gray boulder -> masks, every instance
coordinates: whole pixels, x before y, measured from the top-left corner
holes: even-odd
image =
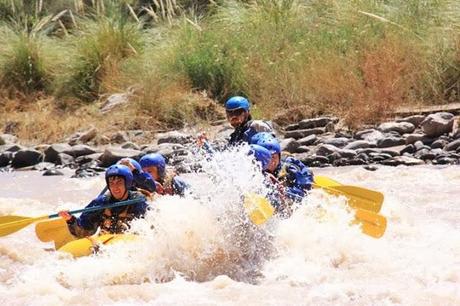
[[[338,137],[340,138],[331,138],[323,139],[322,138],[321,143],[335,146],[339,148],[341,148],[347,145],[350,141],[348,138],[342,137]]]
[[[170,132],[159,134],[155,137],[159,140],[156,142],[160,145],[161,144],[166,143],[185,144],[190,142],[193,140],[192,136],[187,134],[176,131],[172,131]]]
[[[9,134],[0,134],[0,145],[11,144],[16,142],[17,141],[17,137],[13,135]]]
[[[308,146],[312,145],[316,142],[317,138],[317,136],[313,134],[297,140],[298,143],[302,146]]]
[[[44,151],[45,161],[46,162],[56,163],[58,156],[60,153],[64,153],[65,151],[70,150],[71,146],[69,144],[65,143],[55,143],[57,144],[53,144],[50,146]]]
[[[13,152],[9,152],[7,151],[0,154],[0,167],[5,167],[9,165],[13,158],[14,154]]]
[[[14,156],[12,162],[12,166],[15,168],[21,168],[35,165],[43,161],[44,157],[43,153],[40,152],[36,150],[30,149],[27,149],[23,150],[19,150]]]
[[[453,128],[454,119],[454,115],[450,113],[444,112],[438,112],[440,113],[431,114],[426,117],[420,124],[424,133],[430,137],[438,137],[446,133],[450,133]]]
[[[287,131],[285,134],[285,138],[291,138],[298,139],[306,137],[310,135],[315,135],[322,134],[326,131],[325,130],[324,128],[313,128],[311,129],[304,129],[291,131]]]
[[[458,150],[456,149],[460,147],[460,139],[457,139],[447,144],[444,148],[445,151],[453,151]]]
[[[291,153],[295,153],[297,149],[300,145],[295,139],[291,138],[289,138],[281,140],[280,144],[281,148],[282,151],[286,151]]]
[[[346,145],[344,148],[345,149],[353,150],[367,148],[375,147],[375,144],[373,144],[367,141],[363,140],[356,140]]]
[[[127,157],[131,158],[135,158],[135,159],[141,155],[142,155],[142,151],[129,149],[124,149],[116,147],[109,147],[105,149],[105,150],[99,158],[100,160],[100,166],[104,167],[108,167],[114,164],[120,160],[121,159]]]
[[[339,122],[338,118],[326,117],[321,117],[317,118],[305,119],[299,122],[298,125],[300,129],[307,129],[319,127],[326,127],[329,123],[333,124]]]
[[[406,122],[387,122],[379,125],[378,129],[383,132],[389,132],[394,131],[400,134],[400,135],[408,133],[412,133],[415,129],[415,127],[412,123]]]
[[[397,146],[405,144],[405,140],[403,138],[399,137],[391,136],[389,136],[378,140],[377,143],[377,147],[382,148]]]
[[[418,127],[423,120],[425,119],[425,115],[411,115],[413,116],[404,117],[406,118],[397,119],[396,122],[408,122],[412,124],[416,127]]]

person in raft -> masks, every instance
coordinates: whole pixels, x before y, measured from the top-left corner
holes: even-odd
[[[127,166],[131,171],[133,175],[133,183],[132,190],[138,190],[147,196],[151,196],[154,191],[155,193],[156,187],[155,181],[150,173],[144,172],[140,164],[135,159],[131,158],[123,158],[116,163]]]
[[[279,141],[270,133],[263,132],[255,135],[251,138],[251,143],[259,145],[270,151],[271,155],[270,161],[266,167],[265,172],[281,195],[290,199],[292,205],[292,201],[299,202],[303,199],[311,188],[314,180],[313,174],[311,170],[299,160],[291,156],[285,157],[281,157],[281,147]],[[280,201],[275,201],[274,205],[276,210],[282,214],[290,215],[290,203],[286,201],[282,201],[285,205],[276,205]]]
[[[90,203],[86,208],[100,206],[106,206],[116,202],[137,199],[139,199],[139,203],[95,211],[82,213],[78,218],[72,215],[67,211],[61,211],[58,213],[66,222],[71,234],[79,238],[87,237],[96,233],[99,227],[101,229],[100,234],[119,234],[129,229],[129,223],[134,219],[143,217],[146,212],[148,206],[143,195],[139,192],[131,190],[133,183],[133,176],[131,170],[127,166],[116,164],[108,167],[104,175],[109,192],[99,196]]]
[[[184,196],[186,189],[190,186],[179,176],[176,173],[173,169],[166,166],[166,162],[164,157],[160,154],[157,153],[145,154],[141,159],[139,163],[143,171],[151,175],[155,181],[156,187],[156,193],[163,195],[177,195]]]
[[[273,132],[273,130],[269,123],[262,120],[253,120],[250,111],[250,103],[247,98],[240,96],[235,96],[230,98],[226,101],[225,106],[227,120],[234,129],[230,136],[228,143],[229,146],[238,145],[244,143],[250,143],[252,136],[260,132]],[[198,137],[197,142],[199,147],[205,146],[205,149],[212,153],[212,149],[207,147],[209,146],[207,137],[206,137],[205,133],[201,133]]]

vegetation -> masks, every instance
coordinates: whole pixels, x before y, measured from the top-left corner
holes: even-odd
[[[254,115],[286,123],[308,116],[326,113],[338,115],[352,128],[364,123],[371,123],[386,117],[400,105],[444,103],[460,100],[460,3],[452,0],[390,0],[382,1],[360,0],[349,1],[327,0],[256,0],[250,1],[130,0],[47,0],[0,0],[0,35],[3,41],[0,45],[0,109],[7,110],[12,116],[1,116],[0,125],[10,125],[15,112],[41,111],[36,105],[47,105],[46,109],[61,118],[77,113],[85,117],[84,122],[110,126],[110,120],[97,111],[98,104],[112,93],[131,91],[130,105],[119,110],[118,128],[170,128],[218,117],[217,105],[233,94],[247,95],[254,105]],[[78,127],[67,125],[42,139],[49,140]],[[21,123],[15,132],[27,135],[27,124]]]

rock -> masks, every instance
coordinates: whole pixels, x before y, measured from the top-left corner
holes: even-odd
[[[293,124],[291,124],[286,126],[285,129],[285,131],[290,131],[299,129],[299,124],[297,123]]]
[[[69,165],[73,163],[74,163],[74,159],[72,156],[65,153],[59,153],[57,158],[54,163],[54,164],[59,165]]]
[[[295,151],[295,153],[309,153],[310,151],[309,147],[305,146],[299,146]]]
[[[439,139],[435,141],[431,144],[431,147],[432,149],[443,148],[449,143],[447,140],[441,139]]]
[[[453,151],[458,150],[456,149],[460,147],[460,139],[456,139],[458,140],[455,140],[447,144],[444,148],[445,151]]]
[[[402,138],[400,137],[390,136],[378,140],[377,143],[377,147],[381,148],[390,147],[401,145],[405,144],[405,140]]]
[[[412,134],[404,134],[403,136],[405,139],[405,144],[413,144],[418,141],[422,141],[423,138],[425,138],[425,135],[423,134],[416,133]]]
[[[335,124],[331,122],[329,122],[325,127],[325,131],[329,133],[334,133],[335,131]]]
[[[324,139],[320,141],[324,144],[326,144],[336,146],[336,147],[341,148],[345,146],[349,143],[350,140],[347,138],[342,137],[340,138],[334,138]]]
[[[432,160],[436,158],[436,154],[431,151],[432,150],[425,149],[424,149],[417,151],[414,155],[414,157],[423,160]]]
[[[6,151],[0,154],[0,167],[5,167],[9,165],[13,158],[14,154],[15,153],[11,152]]]
[[[396,120],[398,122],[408,122],[412,124],[416,127],[418,127],[423,120],[425,119],[425,115],[412,115],[414,116],[410,116]]]
[[[378,129],[383,132],[389,132],[394,131],[400,134],[400,135],[408,133],[412,133],[415,129],[415,127],[412,123],[406,122],[387,122],[379,125]]]
[[[367,165],[363,166],[364,169],[370,171],[374,171],[378,170],[378,167],[374,165]]]
[[[13,135],[9,134],[0,134],[0,145],[11,144],[15,143],[17,141],[17,137]]]
[[[140,150],[139,146],[132,142],[126,142],[120,146],[122,147],[121,148],[125,149],[129,149]]]
[[[175,156],[186,155],[189,153],[188,152],[183,145],[179,144],[169,143],[164,143],[159,145],[158,144],[158,149],[156,153],[162,154],[166,159],[169,159],[174,157]]]
[[[384,153],[370,153],[369,155],[372,159],[372,160],[377,162],[380,161],[393,158],[392,157],[392,155]]]
[[[186,134],[176,131],[172,131],[166,133],[158,134],[156,138],[159,140],[156,142],[160,145],[161,144],[166,143],[185,144],[191,142],[193,139],[191,135]]]
[[[54,169],[55,167],[56,166],[52,163],[46,162],[41,162],[39,163],[34,165],[28,168],[31,168],[31,170],[46,171],[44,170]]]
[[[305,119],[299,122],[298,125],[300,129],[308,129],[320,127],[325,127],[330,123],[334,124],[338,122],[338,118],[324,117],[321,117],[317,118]]]
[[[310,135],[315,135],[322,134],[326,131],[325,130],[324,128],[313,128],[311,129],[304,129],[291,131],[287,131],[285,134],[285,138],[292,138],[297,139],[304,138]]]
[[[127,91],[128,92],[120,93],[116,93],[109,96],[103,103],[100,107],[100,112],[103,114],[107,113],[120,106],[128,104],[130,102],[130,98],[133,96],[133,92],[134,88],[130,87]]]
[[[93,153],[95,154],[85,155],[81,156],[75,159],[75,162],[79,165],[81,165],[97,161],[98,160],[99,160],[102,154],[103,153]]]
[[[415,146],[413,144],[409,144],[407,145],[400,151],[400,155],[404,155],[402,154],[407,153],[412,154],[416,152]]]
[[[47,170],[41,175],[46,176],[60,176],[64,175],[61,171],[54,169],[51,169]]]
[[[449,133],[452,131],[454,120],[454,115],[450,113],[442,112],[438,112],[440,113],[431,114],[426,117],[420,124],[424,133],[429,137],[438,137],[445,133]]]
[[[79,144],[81,145],[76,145],[71,147],[63,152],[75,158],[86,155],[90,155],[98,152],[97,151],[97,150],[87,145]]]
[[[408,166],[422,165],[425,164],[424,161],[420,160],[419,159],[405,156],[398,156],[393,158],[398,161],[402,164]]]
[[[373,144],[367,141],[363,140],[357,140],[347,144],[344,148],[345,149],[354,150],[358,149],[375,147],[375,144]]]
[[[65,151],[70,150],[71,146],[69,144],[65,143],[55,143],[57,144],[53,144],[47,148],[44,152],[45,159],[43,160],[46,162],[56,163],[58,156],[60,153],[64,153]]]
[[[91,127],[91,128],[83,132],[78,132],[72,135],[68,140],[68,144],[73,145],[80,143],[86,143],[95,138],[97,134],[97,129],[93,127]]]
[[[422,149],[426,149],[425,146],[422,141],[416,141],[414,144],[415,150],[418,151]]]
[[[454,158],[446,156],[442,156],[434,160],[433,161],[434,164],[455,164],[456,162],[456,160]]]
[[[20,168],[25,167],[32,166],[41,162],[44,160],[44,155],[40,152],[36,150],[28,149],[17,151],[13,158],[12,162],[12,166],[15,168]]]
[[[286,151],[291,153],[295,153],[297,149],[300,145],[295,139],[291,138],[287,138],[280,141],[281,149],[282,151]]]
[[[405,146],[397,146],[393,147],[389,147],[385,148],[380,151],[382,153],[391,155],[393,157],[398,156],[400,155],[400,151],[403,150]]]
[[[376,142],[384,137],[384,134],[381,132],[377,130],[373,129],[368,129],[360,131],[359,131],[355,134],[355,138],[359,140],[364,140],[372,143],[376,143]]]
[[[340,150],[336,147],[331,145],[324,144],[322,144],[318,146],[316,150],[316,155],[321,156],[326,156],[330,155],[335,152],[337,152]]]
[[[110,142],[112,143],[121,144],[129,141],[129,138],[126,132],[124,131],[119,131],[110,136]]]
[[[317,136],[313,134],[305,137],[298,140],[296,141],[302,146],[307,146],[311,145],[315,143],[317,139]]]
[[[138,150],[126,149],[119,148],[115,147],[108,147],[110,148],[106,148],[102,155],[100,157],[100,162],[101,160],[100,166],[103,167],[108,167],[114,164],[120,160],[121,159],[127,157],[136,159],[138,157],[142,155],[142,152]]]
[[[5,144],[0,146],[0,152],[16,152],[18,151],[28,149],[24,147],[16,144]]]

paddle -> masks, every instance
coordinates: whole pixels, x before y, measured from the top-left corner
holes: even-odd
[[[244,200],[243,204],[248,214],[251,221],[256,225],[260,225],[264,223],[273,216],[275,210],[268,200],[264,197],[260,195],[253,193],[248,193],[244,195]]]
[[[54,218],[58,217],[58,214],[53,214],[34,218],[30,217],[14,216],[4,216],[0,217],[0,237],[2,237],[18,231],[32,223],[42,220]],[[81,209],[76,210],[68,212],[71,214],[75,214],[83,212],[88,212],[95,211],[107,208],[111,208],[121,206],[129,205],[143,201],[145,201],[145,198],[139,198],[130,200],[118,202],[105,206],[99,206]]]
[[[368,210],[373,212],[378,213],[382,207],[384,196],[382,193],[368,189],[360,187],[343,185],[327,177],[323,176],[315,175],[314,178],[315,182],[314,186],[319,187],[324,189],[328,192],[337,195],[343,195],[347,197],[349,202],[350,206],[357,208]]]

